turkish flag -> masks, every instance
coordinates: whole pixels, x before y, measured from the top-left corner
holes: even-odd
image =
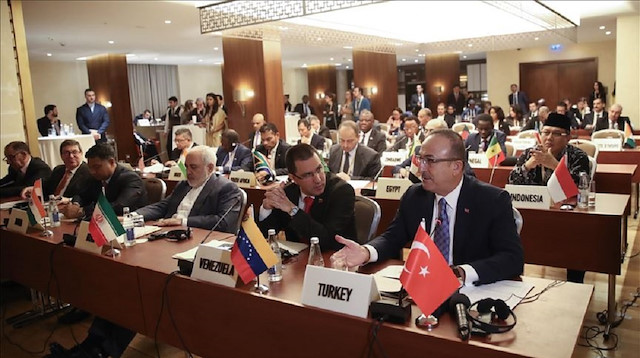
[[[427,315],[432,313],[460,287],[460,283],[432,239],[420,224],[414,238],[409,255],[400,276],[400,280],[403,286],[423,313]]]

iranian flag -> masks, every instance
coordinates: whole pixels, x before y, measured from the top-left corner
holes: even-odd
[[[41,198],[42,192],[42,179],[37,179],[39,180],[35,181],[30,201],[29,202],[29,210],[28,215],[31,226],[37,226],[41,225],[42,219],[46,216],[46,212],[43,205]]]
[[[94,241],[98,247],[100,247],[121,235],[125,233],[124,229],[104,194],[101,194],[96,205],[91,218],[89,226],[89,231]]]
[[[552,200],[556,203],[561,202],[568,198],[578,195],[579,191],[570,173],[566,163],[567,161],[567,155],[563,156],[547,183],[547,188]]]

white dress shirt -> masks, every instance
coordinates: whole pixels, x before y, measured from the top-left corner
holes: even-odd
[[[182,225],[187,227],[188,218],[193,207],[198,197],[206,184],[211,178],[210,176],[199,186],[194,188],[192,187],[182,200],[178,206],[176,212],[172,217],[177,218],[182,220]]]

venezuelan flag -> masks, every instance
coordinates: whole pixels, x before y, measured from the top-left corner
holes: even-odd
[[[231,260],[243,282],[247,284],[255,277],[259,275],[277,263],[278,260],[254,221],[250,219],[243,222],[242,227],[234,244],[231,251]]]

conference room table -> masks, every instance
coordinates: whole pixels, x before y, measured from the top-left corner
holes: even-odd
[[[253,292],[253,284],[238,284],[236,288],[225,287],[173,273],[178,268],[171,255],[196,247],[207,232],[195,228],[193,238],[182,242],[156,241],[144,243],[125,249],[115,258],[86,252],[60,244],[62,233],[72,233],[73,225],[64,222],[48,239],[33,230],[23,234],[2,230],[0,237],[0,276],[60,298],[73,305],[113,322],[146,335],[164,342],[205,357],[219,356],[226,357],[270,356],[291,357],[355,357],[365,355],[370,344],[371,331],[376,321],[305,306],[300,302],[308,250],[285,262],[282,282],[271,284],[267,294]],[[430,354],[440,357],[520,357],[527,356],[550,357],[571,357],[593,289],[592,285],[564,283],[545,291],[539,300],[517,306],[514,311],[519,321],[511,332],[463,342],[458,338],[456,322],[448,315],[441,316],[439,326],[431,331],[415,327],[414,320],[421,312],[413,305],[411,320],[404,324],[383,323],[377,334],[378,344],[373,344],[374,356],[381,356],[380,347],[391,357],[423,357]],[[530,295],[540,292],[553,282],[547,279],[523,277],[522,281],[535,285]],[[372,264],[360,268],[361,272],[371,273],[397,261]],[[214,232],[211,239],[233,240],[233,235]],[[329,262],[329,253],[325,253],[325,262]],[[267,283],[264,276],[260,282]]]
[[[41,159],[47,163],[52,168],[63,163],[60,153],[60,145],[64,140],[71,139],[78,141],[82,148],[84,153],[96,143],[94,137],[89,134],[85,134],[81,135],[55,136],[38,137],[38,141]]]

